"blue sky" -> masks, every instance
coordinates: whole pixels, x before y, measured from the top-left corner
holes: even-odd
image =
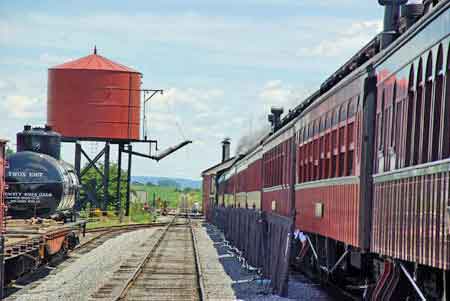
[[[238,0],[218,1],[205,0],[189,1],[12,1],[0,0],[0,137],[15,141],[15,134],[26,122],[35,125],[45,124],[46,117],[47,68],[91,53],[95,44],[101,55],[143,72],[143,88],[160,88],[165,90],[165,95],[155,97],[150,105],[150,136],[159,140],[161,149],[176,144],[184,138],[192,139],[194,143],[159,163],[136,158],[133,171],[135,175],[169,176],[197,178],[202,170],[218,162],[220,155],[220,140],[231,136],[234,149],[242,136],[254,134],[258,129],[266,125],[266,116],[271,105],[281,105],[287,109],[297,104],[319,86],[321,82],[380,30],[383,11],[376,0]],[[73,150],[71,146],[63,146],[64,158],[73,162]],[[101,146],[91,143],[85,147],[92,153]],[[145,152],[148,148],[136,145],[137,150]]]

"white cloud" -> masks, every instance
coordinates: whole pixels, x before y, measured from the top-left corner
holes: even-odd
[[[46,66],[50,66],[52,67],[59,64],[73,60],[74,58],[67,57],[63,56],[59,56],[48,53],[42,53],[39,57],[39,62],[44,65]]]
[[[65,16],[56,16],[43,12],[20,12],[4,14],[0,20],[0,48],[6,49],[0,54],[0,109],[0,113],[12,116],[6,121],[10,138],[26,121],[37,125],[45,121],[45,97],[35,97],[46,93],[46,68],[89,53],[96,43],[100,54],[136,68],[144,73],[144,86],[167,87],[163,96],[157,95],[149,104],[150,137],[159,139],[161,149],[179,142],[182,130],[187,138],[197,142],[157,164],[138,159],[135,165],[137,174],[162,173],[168,175],[181,166],[185,175],[196,177],[201,168],[217,162],[220,157],[220,139],[230,135],[236,143],[240,135],[254,135],[260,127],[267,127],[267,115],[271,105],[282,105],[286,111],[305,98],[315,88],[301,82],[318,84],[322,73],[330,73],[373,36],[377,25],[359,16],[345,17],[349,7],[367,5],[370,0],[301,0],[262,0],[244,0],[259,9],[267,3],[278,10],[282,6],[295,9],[284,15],[259,16],[248,10],[236,15],[217,11],[194,13],[175,9],[153,13],[109,11],[99,13],[94,10]],[[347,6],[343,15],[325,15],[314,9],[314,16],[305,16],[304,9],[319,6],[328,14],[334,12],[329,6],[341,6]],[[143,152],[149,151],[147,146],[135,146]],[[72,160],[74,156],[68,155],[67,160]],[[235,0],[236,6],[242,2]]]
[[[157,95],[151,100],[147,108],[148,124],[147,125],[151,132],[167,130],[169,128],[175,128],[180,132],[184,133],[183,127],[184,119],[179,119],[187,116],[191,119],[198,114],[203,118],[208,120],[213,117],[210,111],[213,107],[219,103],[224,94],[223,90],[217,89],[207,89],[203,90],[194,88],[181,88],[173,87],[165,90],[163,95]]]
[[[215,107],[222,107],[224,103],[224,91],[220,89],[210,89],[188,88],[173,87],[165,90],[163,96],[159,95],[152,99],[147,109],[149,135],[153,137],[159,137],[166,136],[168,132],[174,140],[179,138],[196,140],[201,138],[202,140],[213,135],[211,132],[216,125],[224,126],[220,121],[225,119],[219,117],[226,114],[223,109],[215,109]],[[234,122],[229,122],[227,126],[233,126]]]
[[[218,99],[223,97],[224,91],[220,89],[200,89],[192,88],[182,89],[173,87],[165,90],[163,95],[155,99],[154,104],[158,109],[163,109],[164,106],[169,106],[169,108],[175,106],[180,106],[190,108],[198,112],[207,113],[213,106],[214,102],[217,102]]]
[[[4,116],[4,121],[5,119],[11,127],[11,123],[18,124],[13,127],[14,131],[21,128],[24,122],[31,123],[44,121],[46,117],[45,110],[45,91],[46,83],[38,81],[42,79],[34,73],[30,72],[22,77],[16,72],[9,73],[0,71],[0,116]]]
[[[236,147],[236,153],[245,153],[258,142],[258,140],[270,130],[270,126],[267,117],[272,106],[283,107],[286,114],[290,108],[291,109],[296,106],[308,96],[313,89],[307,89],[301,86],[294,86],[281,80],[270,80],[265,83],[260,90],[258,96],[260,100],[259,109],[256,109],[250,117],[247,115],[240,120],[241,128],[240,136],[237,140]]]
[[[16,32],[15,28],[18,28],[14,25],[15,24],[7,21],[8,20],[3,19],[1,20],[0,21],[0,41],[5,41],[5,42],[9,41],[14,40],[14,37],[17,32]]]
[[[266,106],[267,105],[282,106],[287,104],[293,97],[294,92],[292,87],[288,85],[283,85],[282,80],[274,80],[267,82],[260,93],[260,96]]]
[[[284,83],[280,80],[273,80],[266,82],[259,94],[259,96],[263,103],[265,112],[269,112],[271,107],[274,106],[283,107],[286,111],[296,106],[308,96],[312,91],[314,87],[312,87],[309,89],[302,87],[294,87],[290,84]]]
[[[297,56],[305,58],[337,58],[341,60],[348,59],[350,55],[370,41],[375,35],[381,31],[382,22],[376,21],[364,21],[351,23],[349,27],[341,32],[331,28],[329,32],[325,34],[325,37],[318,43],[307,47],[303,47],[298,50]]]
[[[7,92],[8,91],[16,90],[17,88],[16,83],[13,81],[6,78],[4,79],[0,79],[0,91],[3,91],[2,94]]]
[[[9,116],[12,117],[22,119],[28,119],[34,117],[39,114],[43,114],[42,105],[42,99],[36,97],[32,97],[21,95],[9,95],[4,97],[3,98],[3,106]]]
[[[29,13],[17,18],[11,16],[0,22],[0,44],[27,47],[48,47],[54,49],[80,51],[80,46],[90,50],[96,42],[101,55],[103,49],[115,48],[126,44],[135,47],[143,44],[156,45],[161,44],[172,45],[183,53],[187,47],[207,53],[207,57],[195,57],[202,63],[209,60],[220,65],[296,68],[306,62],[295,59],[297,54],[299,56],[327,54],[326,48],[330,45],[333,55],[341,53],[340,49],[356,50],[368,34],[361,36],[362,28],[356,34],[356,42],[345,35],[346,28],[365,26],[367,20],[332,16],[305,16],[300,14],[266,19],[260,18],[205,15],[193,13],[179,13],[161,15],[146,13],[129,15],[117,13],[110,13],[80,16],[57,16],[40,13]],[[57,58],[54,54],[48,52],[47,56]],[[306,47],[303,45],[317,45]],[[320,27],[319,24],[328,24]]]

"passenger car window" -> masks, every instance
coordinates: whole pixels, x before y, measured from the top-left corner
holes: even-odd
[[[341,105],[340,110],[339,117],[339,121],[341,122],[347,119],[347,105],[349,104],[345,103]]]

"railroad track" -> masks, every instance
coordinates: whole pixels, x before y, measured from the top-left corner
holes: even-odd
[[[167,222],[163,223],[155,223],[137,224],[95,228],[87,230],[86,233],[98,233],[98,234],[80,244],[68,253],[73,257],[58,257],[50,262],[39,267],[27,273],[8,285],[6,295],[7,297],[12,293],[18,292],[24,285],[16,285],[16,283],[21,283],[26,279],[34,279],[33,283],[39,284],[49,272],[48,269],[53,265],[58,265],[63,262],[69,263],[77,261],[78,255],[83,255],[88,253],[105,243],[107,241],[123,234],[142,229],[148,228],[163,227],[168,225],[169,223]],[[30,281],[28,280],[24,281],[27,283]]]
[[[89,229],[86,230],[87,233],[92,233],[106,231],[113,230],[132,229],[136,229],[152,227],[163,227],[168,225],[170,223],[166,222],[154,222],[150,223],[136,224],[118,225],[105,227],[100,227]]]
[[[130,229],[110,230],[108,230],[104,231],[97,235],[82,243],[77,246],[71,251],[70,250],[70,254],[77,254],[81,255],[86,254],[98,247],[100,246],[107,241],[111,239],[119,236],[125,233],[130,232],[138,230],[134,228]]]
[[[153,241],[142,247],[142,254],[136,254],[127,260],[114,274],[111,279],[99,289],[96,293],[91,296],[91,300],[204,300],[195,238],[190,220],[186,217],[187,223],[174,223],[179,218],[175,216],[171,223],[158,233]]]
[[[162,227],[166,226],[170,223],[153,223],[130,225],[124,225],[108,227],[104,227],[91,229],[86,231],[86,233],[100,233],[94,236],[93,237],[77,246],[71,253],[75,252],[81,254],[85,254],[91,251],[97,247],[101,245],[108,240],[118,236],[125,233],[147,228]]]

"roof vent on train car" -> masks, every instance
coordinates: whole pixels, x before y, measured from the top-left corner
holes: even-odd
[[[383,31],[381,34],[381,49],[385,49],[394,41],[398,34],[399,26],[400,11],[400,7],[408,2],[408,0],[378,0],[379,4],[386,7],[385,8],[383,26]]]
[[[272,114],[268,115],[268,120],[271,124],[274,131],[278,129],[280,125],[281,121],[281,115],[283,114],[284,110],[282,107],[272,107],[271,109],[271,113]]]
[[[424,5],[422,0],[409,0],[406,4],[401,7],[400,32],[404,32],[412,26],[417,20],[421,18],[424,13]]]
[[[222,142],[222,162],[224,162],[230,159],[230,146],[231,142],[229,141],[232,139],[228,138],[225,138]]]

